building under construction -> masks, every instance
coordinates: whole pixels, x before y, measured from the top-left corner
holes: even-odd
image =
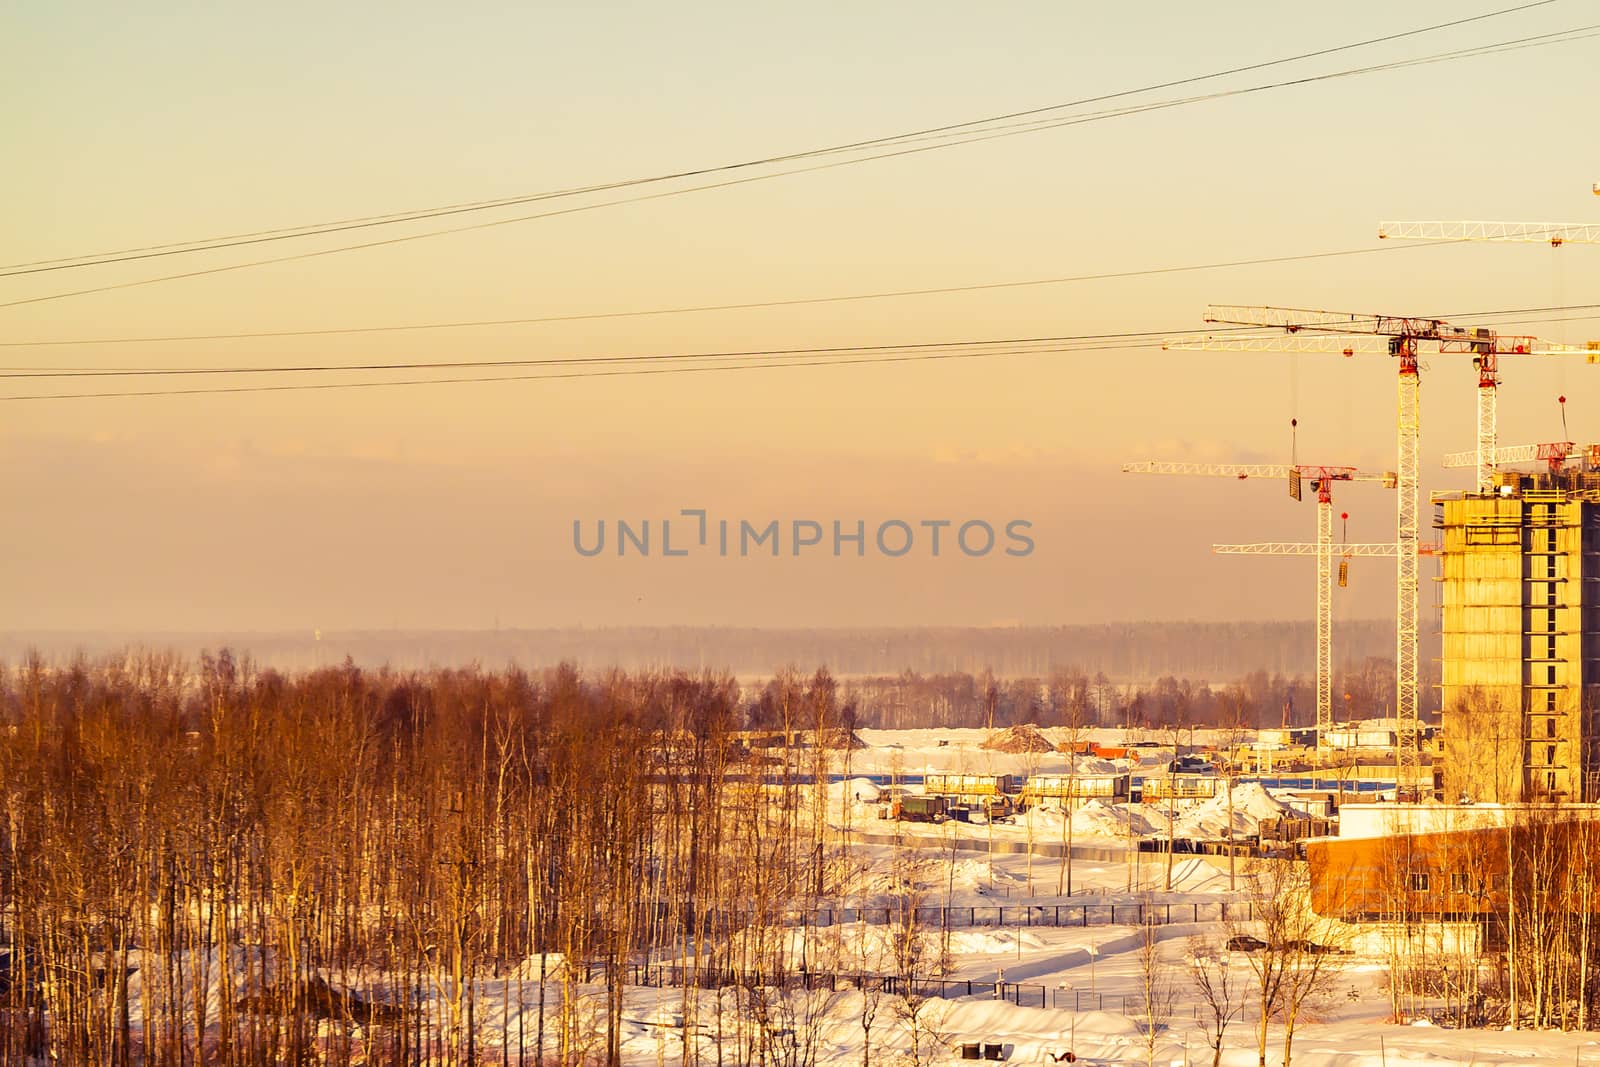
[[[1489,491],[1434,494],[1435,524],[1442,532],[1442,721],[1444,737],[1443,790],[1447,801],[1512,802],[1541,798],[1594,801],[1600,781],[1600,736],[1595,715],[1600,699],[1600,584],[1600,546],[1600,450],[1590,449],[1579,466],[1536,473],[1497,471]]]

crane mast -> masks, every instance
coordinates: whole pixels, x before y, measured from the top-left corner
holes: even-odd
[[[1419,738],[1418,525],[1419,492],[1420,384],[1416,337],[1404,335],[1390,339],[1394,354],[1400,359],[1397,398],[1397,521],[1396,706],[1397,792],[1408,781],[1414,789],[1420,768]],[[1481,479],[1484,461],[1493,464],[1493,441],[1491,436],[1486,452],[1483,431],[1483,392],[1480,388],[1479,461]]]
[[[1317,539],[1314,545],[1316,560],[1316,698],[1318,749],[1322,750],[1332,723],[1331,608],[1333,581],[1333,538],[1332,483],[1336,481],[1378,482],[1393,489],[1398,482],[1393,472],[1368,473],[1346,466],[1302,464],[1238,464],[1158,461],[1144,461],[1123,465],[1123,473],[1132,473],[1231,478],[1289,478],[1291,495],[1298,499],[1302,480],[1311,479],[1317,494]]]
[[[1581,347],[1550,344],[1533,337],[1506,335],[1481,327],[1460,327],[1434,317],[1355,313],[1265,306],[1215,305],[1208,307],[1205,322],[1282,329],[1281,336],[1193,337],[1167,340],[1164,349],[1247,351],[1327,351],[1350,355],[1384,353],[1396,360],[1397,523],[1396,528],[1396,720],[1398,772],[1401,779],[1414,788],[1419,772],[1418,554],[1420,406],[1419,341],[1436,344],[1440,353],[1471,354],[1478,381],[1476,408],[1477,442],[1474,459],[1480,491],[1490,491],[1497,460],[1497,400],[1500,354],[1588,354],[1590,362],[1600,361],[1600,343]],[[1306,333],[1329,335],[1319,338],[1302,336]]]
[[[1368,335],[1384,339],[1386,352],[1397,361],[1396,425],[1397,463],[1396,720],[1398,772],[1402,782],[1414,787],[1419,773],[1418,547],[1420,408],[1419,341],[1436,343],[1440,352],[1471,354],[1478,374],[1477,420],[1478,424],[1477,461],[1480,488],[1489,489],[1495,462],[1498,372],[1498,355],[1508,353],[1531,353],[1539,350],[1540,342],[1532,337],[1502,335],[1485,328],[1455,326],[1439,318],[1339,312],[1314,309],[1212,304],[1205,316],[1205,322],[1279,328],[1293,335],[1303,332]],[[1352,355],[1356,347],[1342,340],[1332,343]]]

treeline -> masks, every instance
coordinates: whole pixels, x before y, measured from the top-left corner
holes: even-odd
[[[260,670],[223,652],[193,670],[161,655],[52,671],[36,661],[0,676],[0,1061],[72,1064],[540,1063],[618,1062],[623,984],[629,967],[671,959],[695,986],[703,972],[746,976],[723,994],[737,1010],[717,1062],[765,1062],[774,994],[797,961],[777,917],[837,889],[841,875],[823,785],[799,784],[802,771],[820,778],[849,752],[821,748],[766,751],[761,766],[777,784],[739,773],[738,730],[748,713],[727,675],[499,671],[366,672],[351,665],[295,676]],[[787,728],[837,732],[840,703],[833,679],[824,674],[782,675],[765,691],[769,708]],[[684,989],[683,1062],[699,1061],[697,999]],[[711,929],[698,917],[738,913],[742,922]]]
[[[993,672],[917,674],[850,679],[841,688],[855,725],[891,729],[981,727],[1003,727],[1022,723],[1063,724],[1145,730],[1173,726],[1256,728],[1315,724],[1315,681],[1254,670],[1238,682],[1216,686],[1166,675],[1149,684],[1118,685],[1103,674],[1068,667],[1042,677],[1002,678]],[[1373,657],[1334,674],[1334,718],[1373,718],[1392,714],[1395,678],[1392,659]],[[758,707],[752,713],[752,725],[761,725]]]
[[[605,663],[625,669],[726,670],[742,678],[768,676],[787,663],[827,663],[837,676],[992,671],[1002,678],[1041,677],[1068,666],[1104,676],[1119,684],[1146,682],[1168,675],[1223,683],[1241,680],[1253,670],[1284,676],[1310,675],[1314,669],[1314,634],[1311,621],[1141,622],[1047,627],[833,628],[646,627],[521,629],[465,631],[377,631],[239,635],[232,640],[217,635],[25,633],[0,635],[0,656],[15,663],[35,648],[55,660],[82,653],[97,657],[144,644],[174,649],[192,657],[220,643],[247,644],[260,664],[285,670],[314,669],[352,659],[358,664],[412,669],[471,664],[517,664],[532,670],[562,662]],[[1354,620],[1335,624],[1335,665],[1359,664],[1372,657],[1393,656],[1394,624],[1383,620]],[[1426,667],[1436,659],[1436,636],[1425,633],[1421,660]]]

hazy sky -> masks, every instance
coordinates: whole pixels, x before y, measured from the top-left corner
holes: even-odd
[[[1295,417],[1301,460],[1393,467],[1394,369],[1386,359],[1139,351],[871,366],[243,395],[0,404],[0,628],[295,629],[389,626],[1090,622],[1103,619],[1309,616],[1311,561],[1215,559],[1210,542],[1310,538],[1314,517],[1275,486],[1121,476],[1119,463],[1145,457],[1286,461]],[[9,4],[0,12],[1,260],[16,263],[605,182],[747,159],[1020,110],[1206,73],[1489,11],[1495,3],[812,4]],[[1594,84],[1600,38],[1576,43],[1326,82],[491,230],[0,310],[0,341],[258,331],[533,317],[764,301],[1101,273],[1375,246],[1379,219],[1600,220]],[[545,358],[1193,329],[1208,301],[1443,315],[1600,302],[1600,247],[1482,245],[1397,248],[1369,256],[927,297],[447,331],[4,350],[5,367],[170,367],[388,360]],[[750,522],[944,520],[1031,521],[1031,555],[834,558],[829,547],[777,558],[578,556],[571,524],[662,519],[687,507]],[[1588,0],[1566,0],[1473,25],[1158,94],[1172,97],[1423,55],[1600,21]],[[1561,440],[1556,395],[1565,393],[1574,440],[1600,435],[1600,365],[1506,360],[1502,441]],[[1463,357],[1431,358],[1423,381],[1425,490],[1465,486],[1436,457],[1472,445],[1473,377]],[[348,236],[0,280],[0,302],[344,243]],[[1348,617],[1390,611],[1391,564],[1361,560],[1336,610]],[[1353,541],[1393,537],[1393,493],[1359,486],[1343,494]],[[1600,334],[1593,319],[1515,327],[1570,343]],[[12,381],[0,393],[45,391],[41,382]]]

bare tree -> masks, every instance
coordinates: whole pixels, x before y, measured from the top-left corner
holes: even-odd
[[[1063,728],[1064,744],[1068,757],[1067,791],[1062,803],[1063,821],[1062,854],[1058,876],[1057,895],[1072,895],[1072,850],[1074,829],[1073,821],[1080,742],[1089,715],[1090,693],[1088,678],[1080,673],[1062,671],[1053,676],[1051,687],[1051,700],[1056,705]]]
[[[1144,1038],[1148,1067],[1154,1067],[1157,1042],[1169,1025],[1178,993],[1173,964],[1161,952],[1161,928],[1152,921],[1154,907],[1151,896],[1147,893],[1142,900],[1141,913],[1142,922],[1137,931],[1136,955],[1140,1018],[1140,1027]]]
[[[1309,870],[1304,863],[1288,859],[1264,858],[1253,861],[1246,873],[1246,892],[1263,945],[1247,955],[1255,986],[1258,1060],[1261,1067],[1267,1064],[1268,1023],[1275,1018],[1284,1025],[1283,1067],[1290,1067],[1296,1024],[1311,1016],[1332,990],[1349,950],[1349,928],[1336,919],[1313,911]],[[1330,914],[1338,914],[1341,909],[1330,907]]]
[[[944,962],[938,949],[938,939],[924,925],[921,914],[925,897],[921,879],[921,863],[913,858],[908,850],[901,850],[898,866],[900,885],[895,895],[890,942],[898,996],[892,1003],[892,1010],[907,1041],[907,1054],[911,1067],[923,1067],[933,1059],[945,1042],[941,1026],[945,1008],[943,1000],[929,994],[929,983],[940,970]]]
[[[1205,1012],[1200,1018],[1208,1044],[1213,1050],[1213,1067],[1220,1067],[1226,1031],[1242,1010],[1244,992],[1231,966],[1231,958],[1227,949],[1206,938],[1197,936],[1190,939],[1186,956],[1191,982]]]
[[[860,1004],[856,1017],[861,1030],[862,1048],[861,1067],[871,1067],[873,1053],[876,1047],[874,1032],[885,997],[883,976],[889,968],[885,942],[877,938],[865,923],[864,918],[858,925],[851,951],[851,960],[858,977]]]

